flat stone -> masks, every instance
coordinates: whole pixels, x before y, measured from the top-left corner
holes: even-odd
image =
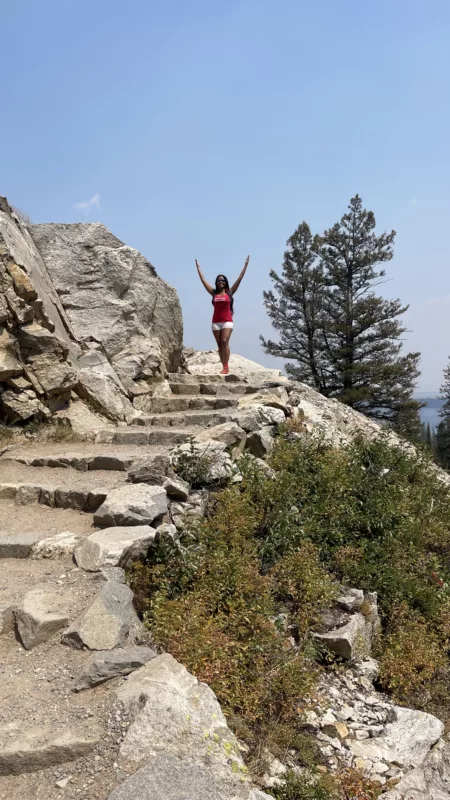
[[[89,660],[83,673],[77,681],[74,690],[76,692],[87,689],[119,676],[127,675],[135,670],[140,668],[149,661],[157,656],[157,653],[149,647],[130,647],[128,648],[118,649],[94,654]]]
[[[0,532],[0,558],[26,558],[30,556],[34,547],[40,541],[45,538],[45,533],[34,533],[30,532],[24,533],[4,534]]]
[[[133,462],[134,457],[111,453],[112,454],[95,455],[89,460],[88,469],[93,470],[127,471]]]
[[[91,723],[88,731],[73,729],[56,730],[54,726],[45,727],[31,726],[27,720],[27,724],[15,722],[4,725],[0,728],[0,775],[19,775],[25,773],[33,772],[70,761],[86,755],[98,744],[101,738],[101,732],[97,725]]]
[[[148,444],[149,440],[149,432],[141,430],[136,430],[132,431],[127,429],[128,430],[120,431],[115,432],[113,438],[113,442],[117,444],[138,445],[144,445]]]
[[[94,524],[100,527],[113,527],[117,525],[149,525],[156,519],[163,516],[167,512],[168,504],[166,491],[160,486],[149,486],[145,484],[135,484],[120,487],[109,492],[105,501],[97,510],[94,515]]]
[[[210,440],[222,442],[229,446],[239,443],[246,435],[245,431],[240,426],[234,422],[226,422],[221,424],[207,428],[195,437],[195,441],[201,442]]]
[[[19,636],[24,647],[28,650],[47,640],[59,630],[67,625],[70,619],[75,601],[73,593],[67,590],[61,591],[47,584],[43,584],[27,592],[22,601],[15,611],[15,619]]]
[[[95,532],[83,540],[76,549],[74,555],[77,565],[87,571],[95,572],[107,566],[127,568],[131,563],[146,553],[155,539],[157,530],[146,525],[137,525],[135,526],[123,526],[106,528]]]
[[[359,657],[363,657],[370,654],[371,638],[371,625],[361,613],[357,613],[352,616],[348,622],[340,627],[322,634],[315,634],[315,639],[324,645],[336,655],[345,659],[350,660]]]
[[[81,540],[80,536],[69,531],[65,531],[53,536],[39,540],[32,548],[31,554],[32,558],[38,558],[47,559],[58,558],[72,555],[76,547],[80,544]]]
[[[21,484],[18,488],[15,497],[15,503],[18,505],[26,505],[31,504],[38,501],[40,496],[41,486],[39,485],[25,484]]]
[[[127,585],[112,581],[108,581],[103,587],[87,610],[64,632],[61,638],[61,642],[77,649],[108,650],[125,645],[133,630],[137,630],[140,624],[133,606],[133,593]]]
[[[89,492],[85,490],[65,488],[55,488],[55,507],[60,508],[69,508],[82,511],[86,507],[88,498]]]
[[[0,485],[0,499],[14,499],[16,495],[18,488],[19,488],[18,484],[12,484],[4,483]]]

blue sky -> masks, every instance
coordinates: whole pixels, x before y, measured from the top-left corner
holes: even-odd
[[[249,252],[252,264],[236,299],[236,327],[231,344],[236,352],[273,365],[275,361],[260,351],[258,333],[271,333],[262,302],[262,289],[269,286],[269,269],[280,265],[286,239],[304,218],[319,232],[341,217],[351,196],[357,192],[376,214],[378,227],[398,230],[394,261],[389,266],[385,293],[412,304],[406,320],[411,331],[405,346],[423,353],[420,390],[438,389],[450,350],[449,321],[450,54],[450,5],[447,0],[380,0],[370,4],[355,0],[215,0],[128,0],[23,0],[3,5],[1,13],[2,46],[0,152],[0,191],[36,221],[102,221],[121,239],[144,252],[161,276],[178,289],[183,307],[186,343],[206,350],[214,345],[210,328],[211,305],[195,274],[194,256],[211,280],[222,270],[233,280]]]

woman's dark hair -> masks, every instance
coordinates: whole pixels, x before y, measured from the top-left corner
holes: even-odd
[[[228,280],[226,276],[220,273],[215,280],[215,288],[213,292],[213,296],[219,293],[223,290],[218,287],[218,280],[220,279],[224,281],[225,285],[225,290],[228,295],[230,299],[230,306],[231,314],[235,313],[234,312],[234,299],[230,289]],[[214,306],[214,298],[212,302]]]

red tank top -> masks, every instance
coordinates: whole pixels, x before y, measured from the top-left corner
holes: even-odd
[[[221,295],[213,295],[214,310],[212,322],[216,323],[233,322],[233,317],[231,311],[231,302],[228,294]]]

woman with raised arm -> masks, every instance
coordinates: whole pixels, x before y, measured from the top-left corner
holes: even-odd
[[[223,367],[221,373],[225,375],[229,372],[229,366],[230,351],[229,342],[233,328],[233,317],[234,295],[238,288],[244,276],[247,269],[250,257],[247,256],[244,266],[238,278],[230,289],[228,279],[222,274],[218,275],[215,281],[215,287],[208,283],[204,277],[196,258],[195,261],[198,273],[201,281],[208,293],[212,295],[212,301],[214,309],[212,321],[212,331],[218,345],[220,359]]]

